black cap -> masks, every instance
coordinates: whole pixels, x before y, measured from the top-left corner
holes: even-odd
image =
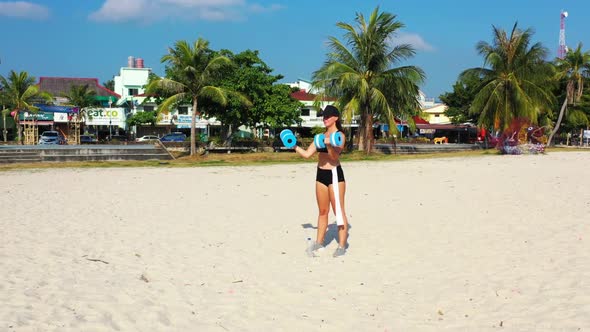
[[[340,117],[340,113],[336,107],[332,105],[327,105],[324,109],[322,113],[322,116],[327,118],[330,117],[337,116],[335,117]]]

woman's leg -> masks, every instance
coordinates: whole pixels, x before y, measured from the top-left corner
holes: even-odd
[[[345,200],[346,182],[339,182],[339,199],[341,207],[341,211],[344,223],[342,226],[338,226],[339,247],[346,248],[347,239],[348,231],[348,222],[345,210]],[[330,200],[334,213],[336,213],[335,199],[333,195],[333,191],[332,188],[329,188]]]
[[[328,217],[330,210],[330,196],[328,187],[321,183],[316,181],[316,198],[319,212],[318,215],[317,234],[317,238],[316,242],[323,245],[326,232],[328,224]]]

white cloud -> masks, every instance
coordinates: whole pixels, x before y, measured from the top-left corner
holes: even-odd
[[[125,21],[131,19],[138,18],[138,14],[144,10],[148,10],[151,5],[149,0],[107,0],[100,9],[89,16],[91,20],[102,21]]]
[[[269,6],[265,7],[259,4],[250,4],[248,7],[251,12],[256,13],[260,13],[276,11],[281,10],[286,8],[285,6],[277,4],[272,4]]]
[[[13,2],[0,2],[0,16],[4,16],[21,18],[36,19],[45,19],[49,17],[49,10],[47,7],[36,4],[30,2],[22,1],[15,1]]]
[[[246,2],[242,0],[160,0],[161,3],[167,4],[176,5],[184,7],[218,7],[227,6],[242,5]]]
[[[90,14],[89,18],[96,21],[110,21],[114,22],[133,21],[142,21],[147,22],[172,18],[173,19],[199,19],[213,21],[235,20],[243,18],[250,13],[259,13],[279,10],[283,8],[281,5],[274,5],[265,6],[247,3],[246,0],[105,0],[101,8],[97,11]]]
[[[391,41],[392,45],[409,44],[417,50],[428,51],[433,51],[434,47],[427,43],[420,35],[413,33],[407,33],[401,32],[403,33],[398,33],[398,35],[392,38]]]

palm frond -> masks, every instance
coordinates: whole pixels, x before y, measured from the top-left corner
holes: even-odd
[[[205,98],[218,104],[222,106],[226,106],[228,99],[228,92],[222,88],[213,86],[206,86],[202,87],[198,96],[201,98]],[[235,93],[236,96],[241,97],[242,95],[236,92]]]
[[[158,105],[157,112],[159,116],[160,113],[167,114],[172,110],[172,108],[176,106],[182,102],[188,97],[186,93],[182,92],[173,95],[165,99],[162,103]]]

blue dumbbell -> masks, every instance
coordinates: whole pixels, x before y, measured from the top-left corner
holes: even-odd
[[[333,146],[338,146],[338,147],[342,146],[343,142],[343,136],[341,132],[335,132],[330,135],[330,144]]]
[[[296,145],[297,141],[296,137],[295,136],[291,130],[287,129],[284,130],[280,132],[280,138],[285,147],[290,148],[294,147]]]
[[[326,148],[324,141],[325,139],[325,135],[323,134],[318,134],[314,136],[314,144],[317,149],[322,149]]]
[[[342,142],[343,138],[341,132],[335,132],[330,135],[330,144],[333,146],[338,146],[338,147],[342,146]],[[324,142],[325,138],[325,134],[316,134],[314,138],[314,145],[315,145],[317,149],[322,149],[326,147]]]

